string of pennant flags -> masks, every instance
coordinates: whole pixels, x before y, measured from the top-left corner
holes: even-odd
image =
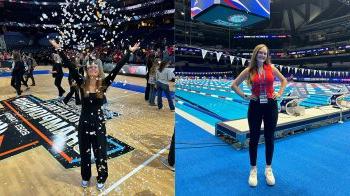
[[[284,71],[289,74],[295,74],[299,73],[303,74],[307,72],[308,76],[328,77],[349,77],[349,72],[347,71],[332,71],[320,70],[304,68],[300,68],[283,65],[274,64],[281,72]],[[205,49],[200,49],[202,54],[202,58],[204,59],[208,53],[212,54],[216,54],[217,61],[219,62],[222,56],[229,57],[230,59],[231,64],[235,61],[233,60],[241,61],[241,65],[245,65],[246,62],[250,63],[250,60],[242,57],[239,57],[231,55],[224,55],[223,52],[207,50]],[[227,71],[229,72],[176,72],[176,74],[191,75],[207,75],[226,74],[230,74],[234,73],[231,71]]]
[[[233,72],[231,71],[228,71],[224,72],[175,72],[176,75],[216,75],[229,74],[233,74]]]
[[[287,69],[287,73],[295,74],[299,72],[299,73],[303,74],[306,72],[308,75],[313,74],[313,76],[316,76],[318,73],[318,76],[325,76],[333,77],[331,76],[337,77],[335,76],[342,77],[347,77],[349,76],[349,72],[345,71],[333,71],[319,70],[303,68],[299,68],[281,65],[273,64],[282,71],[283,69]],[[201,49],[202,55],[203,60],[209,51],[209,53],[215,53],[217,58],[218,63],[219,62],[221,57],[223,54],[223,52],[214,51],[210,51],[205,49]],[[242,63],[244,66],[247,60],[249,64],[250,62],[251,61],[247,59],[242,57],[239,57],[231,55],[226,55],[224,56],[229,56],[231,65],[236,58],[239,62],[240,59]]]
[[[214,51],[210,51],[205,49],[201,49],[202,55],[203,60],[209,51],[209,53],[215,53],[216,55],[217,61],[219,62],[221,57],[223,54],[223,52]],[[231,55],[223,55],[230,58],[230,63],[232,64],[235,59],[239,61],[241,60],[242,61],[242,65],[245,65],[246,61],[250,62],[251,61],[247,59],[242,57],[239,57]]]
[[[349,72],[347,71],[333,71],[319,70],[303,68],[299,68],[287,66],[282,65],[274,64],[281,72],[284,70],[288,73],[293,74],[300,73],[302,74],[307,73],[310,77],[311,75],[315,76],[319,76],[332,77],[332,76],[337,77],[335,76],[342,77],[347,77],[349,76]]]

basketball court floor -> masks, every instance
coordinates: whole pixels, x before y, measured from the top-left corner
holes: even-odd
[[[4,195],[120,195],[174,195],[174,172],[168,169],[159,160],[168,156],[168,148],[174,127],[174,115],[165,102],[163,110],[159,110],[155,107],[150,106],[144,99],[144,87],[146,82],[144,78],[125,76],[117,76],[115,83],[107,92],[107,98],[109,102],[109,109],[117,114],[113,118],[106,121],[106,125],[108,137],[108,162],[109,176],[106,183],[106,188],[104,192],[98,192],[95,187],[97,174],[95,164],[92,165],[92,177],[90,186],[86,189],[80,187],[81,180],[79,162],[80,158],[77,147],[76,132],[72,127],[76,126],[80,107],[74,105],[74,100],[67,106],[56,100],[58,93],[50,73],[51,67],[47,66],[41,66],[36,69],[36,86],[30,86],[29,90],[25,91],[21,97],[16,98],[15,90],[10,86],[10,77],[3,73],[0,78],[0,98],[1,102],[0,115],[0,166],[1,170],[0,181],[0,193]],[[63,88],[68,92],[69,88],[66,76],[62,82]],[[22,85],[22,90],[26,89]]]

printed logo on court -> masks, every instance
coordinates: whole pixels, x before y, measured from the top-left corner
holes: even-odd
[[[54,100],[45,101],[31,95],[0,101],[4,108],[0,110],[0,160],[4,159],[41,145],[45,147],[65,168],[70,168],[80,166],[80,154],[78,144],[78,133],[76,129],[78,124],[80,112],[80,108],[72,105],[66,105]],[[107,154],[108,158],[113,158],[132,151],[132,147],[108,135],[107,138],[108,143]]]

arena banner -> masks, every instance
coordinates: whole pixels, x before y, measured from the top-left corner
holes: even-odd
[[[23,138],[24,143],[29,143],[36,139],[40,145],[42,145],[66,168],[72,168],[80,165],[80,154],[78,144],[78,136],[77,127],[79,119],[80,110],[77,105],[74,109],[74,107],[68,106],[56,100],[51,100],[45,101],[31,95],[28,95],[1,101],[1,103],[4,107],[4,111],[12,113],[18,120],[28,131],[28,135],[33,135],[31,140]],[[108,158],[113,158],[126,153],[132,151],[132,147],[110,136],[107,136],[108,146],[107,152]],[[16,141],[21,139],[15,139],[10,143],[16,143]],[[6,141],[6,134],[2,142]],[[1,146],[0,154],[3,151]]]

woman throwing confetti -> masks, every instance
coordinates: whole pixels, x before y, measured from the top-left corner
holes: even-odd
[[[98,173],[96,186],[99,191],[103,190],[105,181],[106,181],[108,175],[107,160],[107,145],[106,130],[104,122],[104,116],[101,108],[103,104],[103,100],[106,91],[113,81],[120,70],[129,58],[130,52],[134,52],[138,49],[140,44],[136,43],[133,47],[129,46],[129,50],[123,58],[116,66],[106,78],[102,66],[98,66],[95,62],[90,62],[87,68],[87,73],[85,77],[80,75],[73,64],[62,51],[60,46],[55,40],[50,40],[50,42],[55,49],[59,51],[59,53],[63,60],[63,64],[68,67],[73,79],[75,80],[81,92],[82,106],[78,129],[78,137],[81,160],[81,170],[82,180],[81,185],[84,189],[89,185],[89,181],[91,177],[91,153],[90,151],[91,145],[93,149]]]

